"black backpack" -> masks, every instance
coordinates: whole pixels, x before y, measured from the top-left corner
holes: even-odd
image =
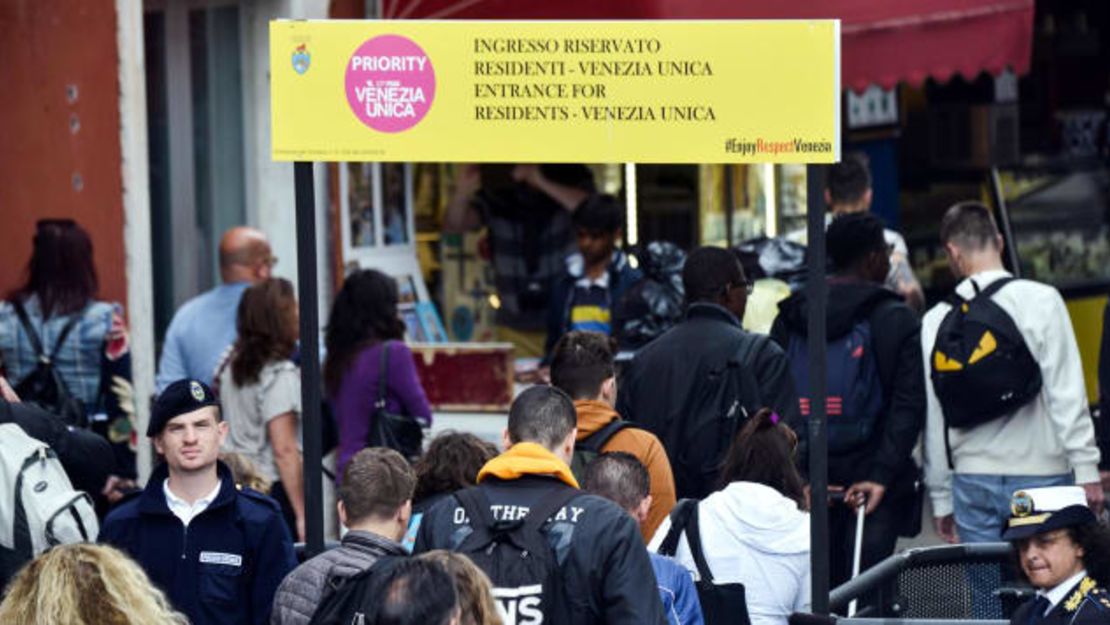
[[[829,339],[827,343],[827,367],[826,406],[828,437],[828,453],[835,454],[851,452],[871,440],[882,412],[884,401],[882,381],[880,377],[872,340],[873,334],[868,317],[858,320],[846,334]],[[799,395],[801,417],[808,420],[811,408],[808,349],[807,337],[791,332],[786,351],[795,385]]]
[[[311,619],[310,625],[349,625],[353,623],[372,623],[377,616],[378,598],[372,579],[404,557],[381,557],[371,567],[345,579],[333,578],[326,580],[323,597]]]
[[[771,340],[766,336],[745,333],[737,335],[728,348],[731,354],[721,367],[710,369],[707,373],[708,381],[701,387],[706,391],[694,398],[687,411],[673,448],[670,441],[664,441],[668,447],[677,493],[682,497],[703,498],[715,490],[722,461],[734,437],[748,417],[763,406],[759,386],[749,362],[749,355],[757,352],[758,348]]]
[[[87,424],[87,417],[83,403],[71,394],[54,364],[56,358],[69,335],[82,317],[81,312],[73,314],[62,329],[52,350],[47,356],[40,337],[33,327],[23,306],[19,301],[13,300],[12,305],[23,329],[35,353],[37,364],[31,372],[16,384],[14,390],[21,400],[35,404],[48,411],[61,417],[67,425],[84,428]]]
[[[495,520],[490,512],[490,503],[482,487],[476,486],[454,493],[469,519],[472,531],[455,550],[471,559],[491,580],[494,598],[505,625],[524,625],[534,623],[549,625],[570,625],[570,612],[565,595],[560,568],[554,552],[540,528],[572,499],[581,494],[579,490],[568,487],[558,487],[548,492],[532,507],[524,518]]]
[[[576,442],[571,464],[572,473],[579,482],[583,482],[586,470],[590,463],[600,454],[602,449],[614,435],[623,429],[636,426],[631,423],[618,418],[608,424],[581,441]]]
[[[678,502],[670,514],[671,526],[658,551],[660,555],[673,557],[676,553],[681,535],[685,532],[692,557],[698,572],[699,579],[695,584],[706,625],[728,624],[733,625],[750,625],[750,619],[747,610],[745,588],[741,583],[716,584],[704,555],[700,538],[700,529],[698,519],[698,500],[684,499]]]
[[[947,299],[953,309],[941,321],[930,359],[931,366],[930,377],[944,417],[946,436],[947,428],[968,429],[1012,413],[1035,398],[1042,388],[1042,377],[1040,369],[1012,318],[991,297],[1014,278],[1001,278],[982,290],[972,281],[976,295],[967,301],[955,293]]]

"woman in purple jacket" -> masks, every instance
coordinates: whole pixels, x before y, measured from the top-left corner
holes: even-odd
[[[404,326],[397,313],[398,292],[396,281],[376,270],[360,270],[348,276],[336,297],[326,330],[325,343],[327,354],[324,364],[325,390],[335,416],[339,432],[338,475],[342,476],[346,464],[353,455],[366,446],[381,373],[381,349],[388,348],[388,371],[386,383],[386,409],[389,413],[410,415],[430,426],[431,410],[417,375],[412,353],[402,341]]]

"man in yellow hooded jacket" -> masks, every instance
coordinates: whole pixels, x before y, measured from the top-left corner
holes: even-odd
[[[491,578],[499,612],[506,625],[606,624],[611,625],[666,624],[652,566],[635,521],[611,501],[582,492],[569,467],[575,445],[577,416],[573,402],[562,390],[547,386],[535,386],[521,393],[511,407],[503,442],[506,451],[486,464],[477,475],[478,486],[461,491],[429,509],[418,534],[415,553],[444,548],[465,553]]]

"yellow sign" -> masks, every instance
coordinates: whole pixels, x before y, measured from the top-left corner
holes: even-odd
[[[277,161],[423,161],[715,163],[736,162],[827,163],[840,159],[839,21],[472,22],[460,21],[281,21],[271,22],[272,156]]]

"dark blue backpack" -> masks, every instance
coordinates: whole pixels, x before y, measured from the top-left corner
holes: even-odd
[[[833,454],[849,452],[865,444],[871,439],[884,404],[883,389],[873,348],[871,325],[866,318],[858,321],[846,334],[829,340],[827,344],[827,372],[826,401],[828,432],[828,453]],[[811,409],[811,399],[808,394],[810,386],[808,366],[808,342],[806,337],[791,333],[787,350],[792,375],[799,398],[802,418],[808,419]]]

